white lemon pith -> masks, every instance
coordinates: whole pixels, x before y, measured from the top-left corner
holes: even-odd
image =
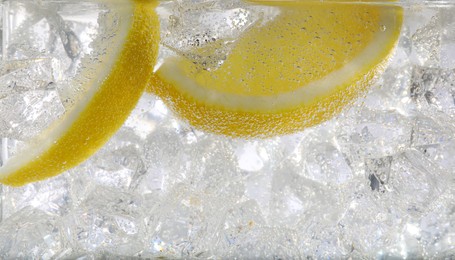
[[[380,5],[289,2],[260,2],[279,7],[280,14],[271,21],[248,30],[239,40],[234,48],[220,67],[213,70],[206,70],[196,63],[181,57],[175,57],[165,60],[153,78],[148,90],[158,95],[181,117],[197,128],[215,133],[239,137],[266,137],[291,133],[319,123],[332,117],[369,87],[373,80],[383,69],[394,48],[399,37],[402,21],[402,11],[399,7]]]
[[[158,1],[150,1],[132,0],[129,5],[123,5],[120,11],[123,15],[120,27],[117,33],[119,40],[111,50],[108,56],[100,65],[99,73],[96,78],[88,82],[87,92],[61,120],[57,122],[24,150],[10,159],[0,169],[0,182],[12,186],[20,186],[30,182],[42,180],[59,174],[81,163],[97,151],[119,129],[135,106],[143,92],[152,72],[157,56],[159,40],[159,22],[155,10]]]

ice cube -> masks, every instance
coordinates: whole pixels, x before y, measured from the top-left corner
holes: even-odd
[[[455,173],[455,161],[451,159],[455,157],[455,141],[451,140],[446,142],[435,145],[427,145],[416,148],[423,154],[432,162],[439,167],[443,169],[448,172]]]
[[[273,16],[273,8],[253,6],[248,6],[238,0],[230,0],[228,1],[208,1],[186,2],[182,1],[168,2],[162,5],[158,10],[162,19],[161,29],[163,36],[162,43],[165,48],[182,56],[187,58],[204,70],[213,70],[222,65],[230,52],[236,40],[244,32],[256,23],[269,19]]]
[[[69,190],[69,184],[66,175],[62,175],[52,180],[44,181],[26,185],[20,188],[16,188],[5,186],[3,190],[2,198],[3,218],[7,218],[12,215],[14,215],[23,208],[30,207],[36,208],[47,214],[51,214],[55,216],[62,216],[68,213],[71,209],[72,202]]]
[[[63,248],[63,242],[60,236],[61,228],[58,224],[58,218],[54,215],[46,213],[38,209],[31,207],[25,207],[0,223],[0,257],[5,258],[30,258],[51,259],[57,255]]]
[[[441,23],[443,26],[441,40],[441,67],[448,69],[455,69],[455,19],[453,15],[455,8],[453,7],[441,9]]]
[[[435,210],[424,215],[420,220],[418,224],[419,228],[418,239],[424,250],[424,256],[443,258],[449,258],[453,256],[455,252],[455,249],[453,245],[453,240],[455,237],[455,232],[451,229],[455,224],[455,209],[453,203],[449,203],[453,198],[453,192],[442,197],[436,205],[435,203]]]
[[[384,192],[384,188],[383,185],[385,185],[389,182],[391,165],[392,163],[393,157],[389,156],[382,158],[366,159],[365,164],[366,169],[365,171],[370,181],[370,186],[373,191],[380,191]]]
[[[412,38],[414,49],[417,55],[419,63],[430,67],[436,67],[439,65],[441,57],[440,49],[441,41],[441,29],[440,18],[438,15],[434,15],[428,24],[421,28],[417,30],[415,34],[413,34]]]
[[[262,147],[258,146],[258,142],[249,142],[244,145],[244,147],[239,147],[237,151],[238,161],[240,169],[246,171],[260,171],[264,166],[264,161],[268,161],[268,157]]]
[[[338,150],[333,144],[321,142],[323,143],[312,144],[308,144],[308,147],[305,152],[306,157],[305,176],[309,177],[310,179],[318,181],[322,183],[344,183],[353,177],[354,173],[343,153]]]
[[[351,117],[347,117],[346,120],[341,121],[341,125],[338,131],[336,140],[340,147],[342,153],[347,154],[349,159],[355,161],[357,155],[361,157],[377,158],[394,155],[403,151],[410,146],[410,142],[412,127],[412,122],[409,117],[402,115],[399,111],[393,110],[382,112],[378,112],[368,109],[354,110]]]
[[[58,119],[65,111],[63,106],[55,89],[49,89],[47,90],[40,90],[28,91],[24,93],[15,93],[13,92],[0,100],[0,110],[9,112],[0,114],[0,135],[6,137],[18,140],[27,141],[36,136]]]
[[[416,66],[413,69],[410,87],[410,97],[417,102],[422,108],[433,107],[438,110],[447,111],[449,115],[453,114],[455,88],[453,83],[455,78],[455,70],[448,70],[437,68],[432,68]]]
[[[302,256],[298,246],[299,240],[299,236],[294,230],[279,228],[255,226],[253,224],[250,228],[249,226],[240,229],[237,227],[226,231],[227,235],[222,242],[223,244],[223,250],[218,254],[223,258],[227,258],[262,259],[266,258],[279,259],[286,259],[301,258]]]
[[[400,210],[405,211],[412,216],[418,215],[427,210],[429,205],[440,196],[449,188],[450,182],[448,181],[450,174],[442,172],[433,164],[421,153],[415,150],[410,150],[394,159],[391,169],[389,184],[393,197],[392,203],[397,206]],[[408,194],[414,194],[410,197]]]
[[[411,134],[411,142],[413,147],[418,147],[422,146],[425,147],[434,145],[438,145],[442,143],[445,143],[453,139],[454,139],[451,129],[441,125],[432,118],[424,117],[417,117]]]
[[[80,248],[84,252],[105,252],[116,255],[125,255],[132,256],[140,253],[143,247],[142,240],[139,238],[144,236],[144,216],[141,197],[135,196],[131,194],[123,193],[116,190],[102,187],[98,187],[87,195],[85,200],[75,207],[73,211],[62,219],[62,225],[65,227],[62,233],[70,248]]]
[[[341,239],[340,244],[349,255],[355,258],[368,254],[369,255],[379,254],[382,251],[390,252],[389,247],[395,245],[404,221],[406,221],[406,215],[398,208],[391,206],[387,200],[382,197],[373,196],[370,185],[366,183],[361,185],[357,184],[351,192],[352,196],[339,220],[337,224]]]

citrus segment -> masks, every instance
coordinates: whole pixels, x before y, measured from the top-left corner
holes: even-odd
[[[131,1],[130,11],[125,8],[122,12],[128,13],[124,16],[118,33],[123,38],[118,46],[122,49],[116,53],[116,48],[111,49],[114,57],[109,57],[100,66],[105,73],[96,76],[98,80],[92,80],[85,95],[63,118],[36,140],[25,150],[9,160],[0,170],[0,182],[8,185],[19,186],[30,182],[42,180],[59,174],[81,163],[98,150],[121,126],[135,106],[143,91],[152,71],[157,56],[159,40],[159,22],[155,10],[157,1]]]
[[[330,118],[361,93],[370,85],[374,77],[381,72],[399,37],[402,19],[401,9],[393,6],[301,2],[292,4],[285,3],[273,5],[279,6],[279,15],[270,21],[252,28],[239,39],[231,53],[218,69],[208,70],[196,63],[182,57],[166,59],[150,83],[149,90],[159,96],[173,108],[176,113],[196,127],[210,132],[239,137],[264,137],[291,133],[319,123]]]

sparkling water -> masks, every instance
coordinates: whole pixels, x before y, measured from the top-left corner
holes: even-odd
[[[455,254],[455,18],[455,1],[400,1],[406,15],[398,46],[390,64],[369,93],[331,120],[296,134],[266,139],[234,139],[198,131],[175,116],[158,97],[145,93],[126,123],[103,148],[83,164],[55,178],[17,188],[1,186],[0,258],[84,259],[137,257],[254,259],[333,258],[454,258]],[[93,60],[107,50],[106,35],[114,33],[119,17],[105,5],[94,2],[37,0],[2,0],[0,4],[0,136],[2,140],[1,163],[20,150],[30,140],[67,111],[80,87],[69,83],[87,60]],[[255,6],[236,0],[162,1],[159,8],[162,40],[159,61],[170,55],[182,55],[203,65],[207,70],[216,69],[230,52],[237,38],[254,24],[276,16],[275,8]]]

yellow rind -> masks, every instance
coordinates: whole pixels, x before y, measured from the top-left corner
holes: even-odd
[[[98,91],[70,127],[47,150],[31,161],[25,163],[13,172],[2,172],[0,182],[7,185],[20,186],[31,182],[43,180],[59,174],[83,162],[92,155],[109,140],[109,139],[122,125],[134,108],[143,92],[151,73],[157,57],[159,41],[159,22],[155,10],[158,1],[135,0],[132,26],[128,34],[121,53],[111,72],[101,85]]]
[[[340,113],[342,109],[351,103],[358,97],[367,91],[374,80],[384,69],[399,37],[402,21],[402,8],[395,8],[396,16],[395,28],[386,28],[394,31],[390,39],[385,46],[373,54],[377,57],[365,67],[359,69],[355,77],[337,86],[326,95],[318,96],[309,103],[299,106],[263,112],[259,111],[250,111],[240,108],[236,109],[209,103],[192,96],[178,86],[159,70],[152,78],[146,90],[160,97],[181,118],[197,128],[205,131],[234,137],[251,138],[265,138],[280,135],[290,134],[315,125],[327,120]]]

